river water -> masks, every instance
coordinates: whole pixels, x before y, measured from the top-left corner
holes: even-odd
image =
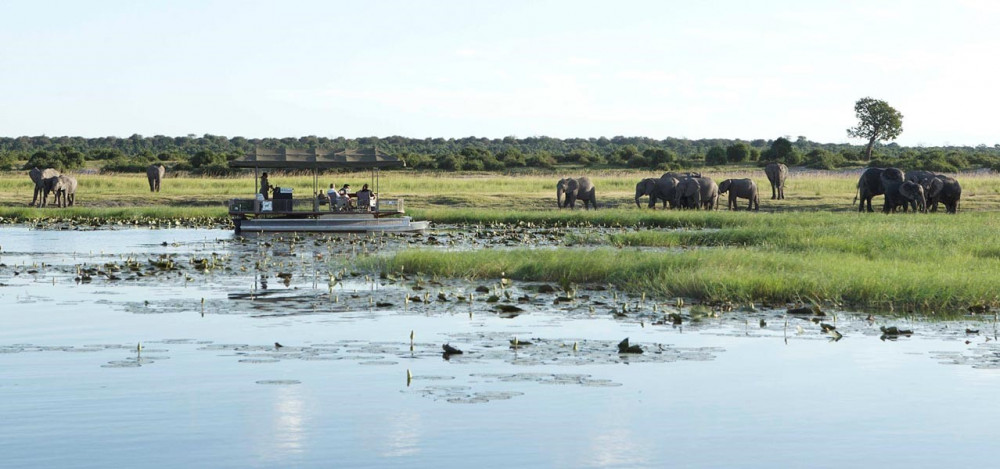
[[[785,316],[785,309],[699,314],[681,308],[682,325],[655,320],[675,306],[631,299],[597,288],[567,302],[553,302],[560,294],[536,293],[536,285],[485,286],[523,299],[516,313],[498,314],[485,294],[443,279],[383,279],[351,271],[352,256],[380,249],[404,249],[417,238],[236,237],[229,231],[192,229],[63,231],[5,227],[0,238],[0,467],[275,467],[479,466],[484,467],[803,467],[917,467],[991,464],[1000,408],[991,403],[1000,389],[1000,354],[993,317],[944,322],[842,313],[813,321]],[[635,304],[625,318],[610,315],[615,299]],[[627,336],[643,354],[618,354],[617,343]],[[880,326],[912,330],[912,335],[883,336]],[[819,322],[836,325],[840,341],[820,329]],[[465,351],[444,357],[444,343]]]

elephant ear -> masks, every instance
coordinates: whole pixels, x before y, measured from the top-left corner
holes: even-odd
[[[899,193],[908,199],[913,199],[917,198],[919,194],[920,186],[915,183],[907,182],[899,186]]]
[[[732,181],[731,179],[727,179],[718,184],[719,191],[720,193],[724,193],[728,191]]]
[[[925,188],[926,195],[930,198],[937,198],[942,190],[944,185],[942,180],[937,178],[933,178],[928,181],[928,187]]]

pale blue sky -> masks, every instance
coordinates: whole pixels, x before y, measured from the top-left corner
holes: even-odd
[[[0,135],[101,136],[210,134],[248,137],[325,136],[490,137],[547,135],[557,137],[627,136],[752,139],[802,135],[819,142],[849,142],[844,130],[854,124],[853,103],[866,95],[885,100],[904,115],[904,131],[897,142],[906,145],[970,145],[999,143],[996,114],[1000,101],[997,90],[1000,2],[981,0],[947,1],[426,1],[3,1],[0,5],[4,26],[0,31]]]

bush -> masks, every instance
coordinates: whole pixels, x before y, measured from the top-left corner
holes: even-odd
[[[145,173],[150,163],[149,161],[141,158],[134,158],[130,159],[123,156],[110,160],[105,163],[101,170],[103,172],[132,173]]]
[[[548,151],[538,151],[528,156],[526,161],[528,166],[538,168],[550,169],[554,167],[556,163],[555,159]]]
[[[650,167],[650,161],[645,157],[641,155],[637,155],[639,156],[634,156],[629,159],[627,163],[628,167],[633,168],[641,168]]]
[[[528,163],[525,156],[518,147],[509,147],[502,150],[496,155],[498,160],[504,163],[505,167],[524,166]]]
[[[713,146],[707,153],[705,157],[705,163],[708,165],[726,165],[728,157],[725,149],[720,146]]]
[[[445,170],[457,171],[463,169],[464,163],[464,159],[460,156],[452,154],[442,156],[437,159],[437,168]]]
[[[190,160],[190,163],[194,169],[215,166],[226,166],[227,162],[225,155],[206,150],[198,151]]]
[[[403,153],[397,156],[405,162],[407,167],[418,169],[433,169],[435,166],[435,162],[429,155],[413,153]]]
[[[732,163],[740,163],[752,160],[750,146],[742,142],[737,142],[726,148],[727,160]]]
[[[462,169],[470,171],[482,171],[485,169],[485,165],[483,161],[479,159],[469,159],[462,165]]]
[[[819,169],[831,170],[846,164],[846,160],[839,154],[832,153],[822,149],[816,149],[808,153],[805,158],[805,163],[808,168]]]
[[[13,152],[5,152],[0,155],[0,170],[14,170],[16,167],[16,162],[18,158],[17,154]]]
[[[232,174],[237,170],[229,167],[227,163],[215,163],[202,166],[193,169],[191,173],[195,174],[211,176],[224,176]],[[177,169],[175,165],[175,170]]]

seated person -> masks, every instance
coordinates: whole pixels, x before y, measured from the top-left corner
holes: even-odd
[[[365,210],[369,210],[375,207],[375,201],[373,193],[368,189],[368,184],[364,184],[362,189],[357,193],[358,203],[359,208]]]
[[[346,200],[346,204],[349,209],[354,207],[353,201],[351,197],[350,190],[350,184],[344,184],[344,186],[339,190],[339,194],[341,198]]]
[[[339,194],[335,188],[335,185],[331,183],[328,190],[326,191],[328,199],[329,207],[331,211],[338,209],[338,202],[340,198]]]

